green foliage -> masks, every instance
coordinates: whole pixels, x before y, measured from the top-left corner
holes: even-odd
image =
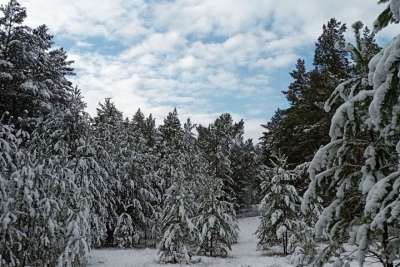
[[[261,221],[256,233],[259,240],[258,245],[263,249],[267,249],[272,246],[281,245],[283,249],[283,253],[286,255],[294,250],[300,239],[300,234],[305,226],[300,217],[299,219],[301,199],[294,186],[295,178],[295,173],[287,169],[286,157],[278,156],[272,163],[272,169],[266,168],[263,175],[265,180],[261,184],[264,194],[261,204]]]
[[[273,154],[279,151],[288,156],[288,163],[290,167],[294,167],[298,165],[311,160],[314,154],[321,145],[328,143],[329,139],[328,133],[330,123],[333,113],[325,113],[323,109],[323,103],[331,94],[339,83],[344,79],[348,78],[352,71],[345,46],[344,34],[346,26],[334,19],[330,19],[326,25],[323,25],[323,31],[316,44],[313,66],[315,67],[310,71],[306,71],[305,62],[301,59],[297,60],[296,69],[289,73],[293,79],[287,90],[283,91],[291,105],[286,110],[277,110],[270,122],[263,126],[266,130],[263,134],[261,142],[264,157],[263,161],[268,165],[268,157]]]
[[[203,184],[201,188],[202,192],[200,201],[198,214],[195,218],[195,223],[198,230],[199,254],[210,256],[227,256],[231,249],[231,247],[237,238],[238,230],[234,209],[232,204],[224,200],[224,192],[222,189],[223,184],[220,179],[213,177],[208,177],[203,180]]]

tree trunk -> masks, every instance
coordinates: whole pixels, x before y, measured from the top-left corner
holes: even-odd
[[[283,241],[284,255],[287,255],[287,231],[286,231],[283,237]]]
[[[388,251],[389,240],[389,231],[387,223],[384,223],[384,231],[382,237],[383,254],[385,265],[385,267],[394,267],[393,261],[391,257],[390,256],[390,251]]]

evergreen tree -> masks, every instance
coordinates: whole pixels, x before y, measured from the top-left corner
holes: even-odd
[[[61,106],[67,105],[69,92],[72,91],[71,83],[66,79],[66,75],[72,75],[71,61],[67,61],[67,55],[63,49],[52,49],[53,41],[53,37],[49,34],[46,26],[42,25],[35,29],[23,25],[26,15],[26,10],[15,0],[10,0],[7,4],[1,6],[0,11],[2,14],[0,18],[0,52],[0,115],[5,111],[9,111],[14,118],[14,122],[18,122],[18,117],[24,117],[26,110],[30,118],[48,114],[54,107]]]
[[[306,93],[310,86],[310,79],[309,75],[311,75],[306,71],[305,62],[303,59],[298,59],[296,65],[296,69],[291,72],[290,73],[291,78],[292,76],[293,81],[288,87],[287,91],[283,91],[283,94],[285,94],[287,99],[291,104],[292,105],[301,104],[302,101],[304,101],[304,97]]]
[[[299,235],[304,227],[303,219],[299,217],[301,199],[296,190],[293,184],[295,180],[294,173],[287,169],[286,157],[277,156],[275,161],[272,162],[273,166],[271,170],[266,169],[264,181],[261,186],[265,194],[261,204],[262,215],[261,213],[261,222],[256,232],[259,240],[258,244],[262,249],[266,249],[271,246],[277,245],[281,245],[285,255],[293,251],[299,239]]]
[[[286,136],[281,131],[282,127],[280,127],[284,119],[286,110],[277,109],[274,114],[270,120],[267,124],[262,124],[261,126],[264,130],[260,138],[261,160],[261,165],[270,166],[271,160],[274,154],[274,151],[279,151],[281,139],[286,138]],[[284,140],[281,141],[284,142]]]
[[[323,25],[323,31],[316,44],[314,59],[314,69],[307,72],[303,60],[298,60],[295,70],[290,73],[293,79],[287,90],[284,93],[291,105],[287,110],[278,110],[274,116],[273,121],[265,126],[267,130],[263,137],[264,149],[270,150],[262,152],[264,155],[273,154],[279,151],[288,156],[288,164],[292,168],[307,161],[311,160],[314,154],[320,146],[329,142],[328,134],[330,121],[333,114],[324,112],[323,107],[323,103],[331,94],[339,83],[348,78],[352,71],[348,58],[348,53],[345,48],[344,33],[347,27],[334,19],[330,19],[327,24]],[[269,141],[269,145],[264,143]]]
[[[234,123],[230,114],[227,113],[222,115],[206,128],[202,126],[196,127],[199,134],[198,141],[200,146],[206,155],[209,165],[209,175],[223,180],[224,185],[222,189],[226,192],[225,196],[229,201],[234,202],[236,201],[236,193],[234,190],[235,182],[232,177],[233,173],[231,163],[231,153],[233,145],[236,140],[240,139],[243,134],[243,129],[244,125],[242,121]]]
[[[192,222],[193,215],[194,209],[195,211],[193,194],[188,186],[187,180],[185,178],[184,169],[182,165],[183,159],[177,155],[176,164],[170,166],[170,172],[172,184],[171,185],[166,192],[161,218],[161,230],[162,236],[159,245],[159,258],[161,263],[190,263],[193,252],[191,246],[194,240],[195,228]]]
[[[144,125],[144,129],[143,133],[148,147],[152,150],[156,147],[157,143],[159,140],[159,134],[156,127],[155,123],[155,119],[153,117],[151,113],[145,120]]]
[[[183,132],[180,121],[178,117],[177,109],[174,109],[173,112],[170,112],[164,121],[164,124],[159,126],[160,140],[158,144],[159,162],[158,176],[160,177],[160,182],[158,186],[163,194],[172,184],[172,173],[173,169],[177,167],[179,163],[178,160],[183,148],[182,146]]]
[[[183,155],[184,159],[183,163],[183,167],[185,171],[185,176],[188,182],[188,185],[194,194],[196,200],[200,197],[202,193],[200,189],[203,183],[204,179],[207,175],[207,170],[208,164],[206,158],[204,154],[198,145],[196,137],[194,136],[193,129],[195,129],[196,125],[192,124],[191,120],[188,118],[183,127]],[[197,200],[195,204],[199,204]]]
[[[2,190],[1,206],[2,212],[2,223],[1,234],[5,243],[0,249],[1,263],[10,266],[55,266],[58,262],[59,266],[69,265],[81,265],[85,264],[91,237],[90,221],[95,220],[90,215],[94,198],[99,196],[88,188],[100,188],[97,182],[101,178],[100,173],[88,172],[88,168],[97,167],[94,161],[86,155],[81,158],[80,153],[88,153],[83,138],[74,139],[64,138],[70,134],[72,138],[78,137],[74,130],[85,129],[80,115],[76,113],[79,103],[72,99],[71,109],[66,112],[59,112],[56,117],[51,116],[43,122],[39,126],[33,133],[31,140],[26,132],[20,130],[13,134],[13,126],[1,125],[3,152],[1,176]],[[87,172],[94,175],[90,177],[86,177]],[[28,144],[29,151],[22,144]]]
[[[356,39],[356,46],[348,45],[358,70],[355,76],[339,85],[328,101],[325,107],[330,108],[336,99],[340,98],[344,103],[337,108],[332,120],[330,131],[331,142],[319,150],[312,161],[310,168],[311,183],[303,203],[304,210],[318,196],[329,190],[334,190],[336,194],[330,203],[324,210],[316,225],[317,232],[328,230],[330,238],[330,244],[321,254],[317,261],[324,263],[334,256],[338,257],[338,262],[343,262],[343,244],[349,241],[357,245],[359,263],[363,264],[366,257],[375,257],[384,266],[393,267],[395,258],[399,256],[398,251],[399,226],[398,217],[399,204],[397,200],[399,193],[397,189],[398,177],[398,154],[396,148],[399,141],[398,136],[400,128],[397,124],[398,102],[398,85],[397,72],[399,67],[397,62],[398,50],[394,47],[398,46],[398,38],[393,40],[389,45],[371,59],[371,43],[374,35],[367,32],[362,39],[359,33],[361,25],[355,25]],[[389,8],[393,8],[398,1],[392,1]]]
[[[0,184],[1,188],[0,195],[0,234],[2,242],[0,244],[0,265],[13,266],[20,266],[28,264],[38,264],[40,259],[45,263],[55,262],[58,256],[55,250],[53,255],[45,255],[39,250],[48,245],[46,242],[55,244],[50,232],[47,232],[42,222],[39,217],[43,218],[46,224],[47,214],[40,214],[37,208],[42,196],[38,194],[37,186],[34,182],[37,178],[39,173],[38,169],[33,158],[28,151],[22,149],[20,145],[24,135],[20,135],[15,131],[15,127],[6,120],[7,112],[1,117],[0,126]],[[38,240],[34,240],[41,236],[43,237]],[[47,207],[50,211],[51,206]]]
[[[114,231],[114,236],[115,242],[117,246],[123,248],[127,248],[132,247],[139,242],[139,237],[134,228],[132,218],[129,213],[123,213],[119,216],[116,227]]]
[[[123,115],[115,106],[110,99],[106,99],[104,104],[100,104],[97,117],[95,119],[95,126],[98,140],[102,141],[107,152],[105,157],[102,159],[107,169],[110,179],[107,185],[111,193],[108,195],[111,197],[109,209],[108,234],[108,243],[114,244],[120,247],[129,247],[145,245],[151,240],[155,240],[155,236],[156,232],[154,228],[156,217],[156,212],[153,206],[158,203],[157,199],[157,195],[153,187],[156,179],[156,172],[154,164],[156,160],[154,156],[149,153],[146,141],[143,136],[144,124],[144,116],[139,109],[131,121],[123,119]],[[130,236],[122,236],[129,232]]]
[[[204,255],[211,256],[227,256],[233,243],[236,242],[238,228],[233,205],[223,199],[225,193],[222,189],[223,184],[221,179],[213,177],[207,177],[202,181],[203,185],[200,189],[202,193],[200,200],[199,214],[195,219],[196,226],[199,234],[199,252]]]
[[[58,226],[63,235],[63,242],[59,241],[60,256],[58,261],[61,266],[77,265],[77,266],[85,264],[89,248],[91,243],[95,244],[105,233],[104,219],[106,202],[103,197],[105,172],[98,164],[95,150],[93,146],[91,131],[87,114],[83,112],[84,104],[81,100],[79,90],[75,89],[70,102],[70,108],[54,112],[36,128],[32,135],[32,139],[30,147],[36,154],[40,163],[42,164],[44,180],[41,189],[47,189],[48,198],[56,201],[59,209]]]
[[[233,187],[237,197],[236,202],[239,207],[249,207],[250,205],[259,203],[259,199],[258,192],[259,182],[257,178],[258,159],[253,143],[251,139],[244,141],[242,137],[233,144],[230,157],[232,173],[232,178],[234,182]]]
[[[123,114],[115,106],[109,98],[106,98],[104,103],[100,103],[97,109],[97,113],[93,123],[93,129],[95,134],[96,142],[102,145],[103,148],[102,153],[97,153],[99,163],[105,170],[108,176],[106,181],[107,189],[103,194],[104,199],[105,198],[109,200],[107,212],[108,216],[106,224],[107,232],[107,236],[103,243],[113,244],[113,235],[118,219],[119,215],[124,212],[123,205],[120,200],[121,196],[120,191],[124,189],[121,184],[122,176],[121,170],[123,169],[124,164],[127,160],[126,152],[127,148],[121,147],[127,143],[127,135],[124,131],[125,125],[124,127]]]
[[[160,141],[158,150],[160,154],[158,175],[161,179],[160,187],[162,194],[162,210],[160,218],[160,222],[161,240],[159,244],[159,256],[160,262],[171,263],[191,262],[192,250],[191,246],[195,229],[191,220],[194,214],[195,208],[193,195],[189,187],[189,182],[185,165],[187,164],[183,141],[184,133],[179,120],[177,110],[170,112],[164,121],[164,124],[159,127],[160,137]]]
[[[156,157],[149,153],[149,149],[143,136],[143,128],[144,118],[141,113],[137,113],[129,124],[127,129],[128,137],[126,145],[122,144],[127,147],[128,157],[122,171],[124,173],[122,186],[126,188],[125,191],[126,194],[125,198],[121,198],[127,213],[130,215],[133,228],[135,232],[135,241],[134,245],[144,245],[149,241],[154,241],[156,238],[156,229],[154,228],[157,217],[155,205],[159,205],[160,196],[153,186],[159,179],[156,173],[155,165]]]

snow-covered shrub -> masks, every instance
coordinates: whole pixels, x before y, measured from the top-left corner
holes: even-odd
[[[290,257],[290,263],[297,267],[308,266],[312,263],[315,258],[317,254],[317,250],[316,245],[312,238],[308,237],[310,238],[308,240],[304,240],[301,244],[301,246],[297,246]]]
[[[130,215],[126,213],[122,213],[119,217],[118,220],[117,225],[114,231],[114,241],[117,246],[122,248],[126,248],[133,247],[135,243],[136,245],[138,242],[139,236],[136,234],[132,224],[132,219]]]

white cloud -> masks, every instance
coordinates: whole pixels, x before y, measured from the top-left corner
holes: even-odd
[[[225,36],[239,33],[256,27],[259,21],[263,20],[271,14],[272,10],[271,1],[253,0],[244,1],[238,0],[177,0],[175,1],[161,1],[153,6],[154,20],[158,28],[162,29],[171,28],[178,29],[184,34],[196,34],[200,36],[204,36],[211,33],[217,35]]]
[[[261,119],[249,119],[245,121],[245,135],[247,138],[251,138],[253,139],[253,143],[258,143],[260,136],[261,138],[261,133],[263,132],[263,128],[261,128],[261,124],[265,124],[265,120]]]
[[[132,59],[138,56],[150,53],[153,54],[165,55],[166,54],[175,54],[177,50],[183,48],[186,44],[186,40],[180,36],[180,34],[176,32],[168,32],[164,33],[154,33],[150,35],[144,40],[140,44],[134,45],[122,54],[122,59]]]
[[[261,58],[256,61],[254,66],[261,67],[265,68],[266,70],[271,69],[277,69],[283,67],[285,67],[291,64],[296,61],[297,55],[293,53],[287,53],[289,54],[284,54],[276,56],[265,58]]]
[[[142,16],[146,10],[147,6],[143,0],[105,0],[103,1],[91,0],[20,0],[21,4],[27,8],[28,14],[27,22],[32,25],[48,24],[53,32],[65,34],[70,37],[95,36],[101,36],[109,38],[129,38],[147,33],[147,29],[143,23]],[[7,2],[6,0],[0,2]]]
[[[196,122],[207,124],[222,112],[230,112],[245,118],[248,135],[255,139],[262,130],[258,125],[263,121],[257,117],[271,113],[277,106],[260,103],[268,98],[275,101],[283,88],[273,88],[271,81],[273,71],[293,65],[300,50],[313,44],[320,33],[322,24],[333,16],[349,24],[360,19],[370,25],[383,6],[379,7],[375,1],[355,0],[338,0],[332,1],[310,0],[298,2],[291,0],[162,0],[156,1],[134,0],[19,0],[28,10],[27,24],[34,26],[47,23],[53,33],[72,40],[76,49],[72,49],[71,56],[76,62],[75,67],[78,75],[75,79],[82,89],[88,103],[88,110],[93,114],[99,101],[111,96],[126,116],[130,116],[140,107],[144,112],[152,113],[160,120],[176,105],[182,117],[189,116]],[[101,54],[95,41],[86,41],[92,37],[121,43],[122,50],[110,55]],[[230,104],[229,98],[236,95],[251,96],[258,99],[258,103],[243,103],[244,114],[237,114],[237,106]],[[390,27],[379,36],[393,36],[395,27]],[[217,105],[224,96],[226,105],[222,107]],[[3,5],[7,0],[0,0]]]

